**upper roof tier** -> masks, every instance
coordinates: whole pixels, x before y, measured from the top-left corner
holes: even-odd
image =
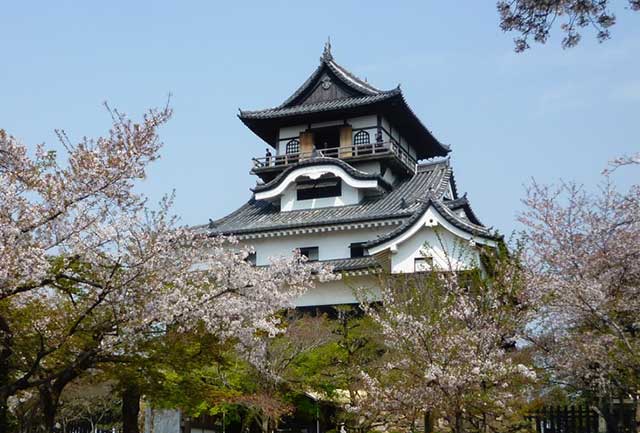
[[[351,73],[343,67],[336,63],[331,52],[331,47],[328,42],[320,59],[320,64],[307,80],[288,98],[277,107],[254,111],[240,111],[239,118],[258,136],[274,147],[278,137],[278,130],[282,127],[300,124],[321,122],[373,114],[385,116],[401,131],[403,135],[416,151],[418,159],[423,159],[446,155],[449,151],[449,147],[439,142],[421,122],[406,102],[399,86],[391,90],[380,90]]]

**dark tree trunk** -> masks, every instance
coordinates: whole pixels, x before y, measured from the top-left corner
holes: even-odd
[[[140,408],[140,401],[141,395],[139,387],[135,384],[128,384],[122,393],[122,416],[123,428],[122,433],[139,433],[138,419]]]
[[[39,387],[40,403],[44,431],[49,432],[54,432],[57,410],[59,399],[59,395],[56,391],[52,390],[49,384],[45,384]]]
[[[8,392],[3,390],[8,388],[9,384],[9,375],[11,350],[13,339],[13,335],[9,325],[5,318],[0,315],[0,432],[7,432],[9,428],[8,421]]]
[[[4,433],[9,431],[8,418],[8,406],[7,402],[8,398],[3,395],[0,395],[0,432]]]

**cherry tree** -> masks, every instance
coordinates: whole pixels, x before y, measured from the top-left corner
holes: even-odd
[[[637,168],[640,163],[640,154],[615,160],[604,173],[604,180],[598,192],[589,194],[581,185],[565,182],[555,186],[532,184],[524,201],[526,208],[519,219],[526,227],[524,262],[526,269],[528,291],[538,304],[539,316],[531,338],[542,350],[541,360],[553,373],[555,381],[594,393],[598,396],[638,400],[640,369],[640,186],[637,182],[626,191],[619,191],[614,185],[614,177],[618,170]]]
[[[27,146],[0,130],[0,430],[6,431],[7,398],[23,390],[37,389],[41,397],[45,425],[50,429],[53,424],[58,401],[65,386],[97,363],[110,361],[135,351],[141,340],[170,326],[185,329],[197,324],[222,338],[238,338],[245,345],[261,341],[255,337],[257,329],[266,334],[276,334],[281,328],[274,312],[292,305],[292,300],[328,272],[307,265],[303,257],[275,258],[270,267],[254,267],[246,259],[251,251],[230,238],[209,236],[206,231],[179,227],[176,218],[170,214],[171,198],[164,198],[156,209],[149,209],[145,198],[135,192],[135,183],[145,178],[148,164],[158,158],[161,145],[157,129],[171,117],[170,107],[149,111],[138,124],[119,112],[109,109],[114,124],[108,134],[95,140],[86,138],[75,144],[61,130],[58,135],[65,150],[64,159],[40,145],[31,155]]]
[[[446,429],[458,433],[468,429],[482,430],[494,426],[509,415],[524,386],[535,379],[535,374],[521,357],[515,346],[516,339],[520,336],[528,319],[528,302],[523,291],[517,267],[501,265],[490,279],[485,279],[478,271],[458,272],[446,271],[386,277],[382,291],[382,306],[362,305],[379,326],[387,348],[386,361],[377,373],[364,375],[365,385],[360,404],[351,409],[363,417],[374,416],[383,417],[387,424],[416,430],[427,413],[427,423],[435,423],[438,430]]]
[[[515,52],[522,52],[529,48],[530,39],[543,44],[548,40],[551,31],[557,20],[563,20],[559,27],[566,34],[562,41],[562,48],[568,48],[576,46],[581,39],[580,30],[591,26],[596,32],[598,41],[602,42],[610,38],[610,29],[616,22],[616,17],[611,8],[611,0],[501,0],[496,3],[500,17],[500,28],[505,31],[514,31],[520,34],[515,40]],[[627,7],[633,11],[640,11],[640,0],[626,0]]]

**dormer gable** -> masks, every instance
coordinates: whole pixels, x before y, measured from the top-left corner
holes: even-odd
[[[362,172],[337,159],[329,158],[317,158],[287,170],[272,181],[266,184],[258,185],[254,190],[256,200],[264,200],[279,204],[279,208],[283,211],[352,205],[359,204],[366,196],[377,195],[389,191],[392,187],[379,175]]]
[[[288,98],[278,108],[286,108],[300,105],[311,104],[352,97],[358,97],[376,95],[387,93],[374,87],[367,82],[357,77],[335,62],[331,53],[331,47],[330,42],[327,42],[318,67],[304,83]]]

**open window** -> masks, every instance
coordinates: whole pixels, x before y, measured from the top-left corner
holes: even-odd
[[[319,249],[316,245],[315,247],[305,247],[299,248],[300,254],[308,259],[308,261],[315,261],[319,260]]]
[[[414,272],[427,272],[432,270],[433,268],[433,258],[431,257],[418,257],[414,259]]]
[[[314,144],[316,148],[321,151],[328,149],[334,149],[340,147],[340,127],[334,126],[332,127],[319,128],[313,130],[314,140]],[[334,155],[325,155],[328,156],[336,156]]]
[[[350,256],[351,258],[364,257],[366,254],[365,248],[363,242],[358,242],[354,243],[351,243],[349,247],[350,249]]]
[[[342,195],[342,187],[341,178],[333,176],[331,177],[321,177],[315,180],[311,179],[298,181],[296,185],[297,200],[307,200],[321,198],[337,197]]]
[[[250,252],[245,259],[246,262],[254,266],[257,264],[257,256],[255,251],[251,252]]]

